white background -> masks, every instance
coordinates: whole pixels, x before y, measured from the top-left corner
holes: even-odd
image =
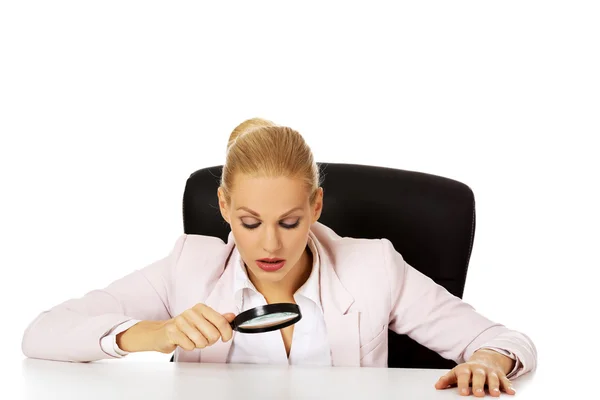
[[[0,198],[2,341],[2,363],[17,371],[23,357],[19,345],[25,327],[38,313],[69,298],[79,297],[167,254],[182,230],[181,199],[186,179],[196,169],[223,163],[229,132],[244,119],[258,116],[298,129],[311,146],[318,161],[370,164],[427,172],[460,180],[473,188],[477,203],[477,230],[464,299],[486,316],[529,335],[539,348],[539,367],[535,384],[547,390],[596,390],[583,376],[596,375],[598,333],[591,328],[598,316],[599,178],[598,144],[600,105],[600,12],[594,1],[414,2],[403,4],[372,2],[299,2],[295,6],[271,2],[201,4],[197,2],[60,1],[46,2],[6,2],[0,6]],[[164,362],[165,355],[137,354],[128,359]]]

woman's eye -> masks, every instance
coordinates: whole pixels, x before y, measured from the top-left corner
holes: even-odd
[[[246,228],[249,229],[253,229],[257,228],[260,224],[260,223],[251,224],[247,224],[243,222],[242,221],[242,225]]]
[[[287,223],[281,222],[279,224],[280,226],[286,229],[293,229],[299,226],[300,219],[299,219],[294,222],[290,224],[291,223]],[[242,226],[250,230],[255,229],[262,223],[258,222],[253,224],[248,224],[242,221]]]
[[[295,223],[289,224],[281,222],[280,225],[285,228],[287,229],[291,229],[295,228],[299,225],[300,219],[299,219],[294,222]]]

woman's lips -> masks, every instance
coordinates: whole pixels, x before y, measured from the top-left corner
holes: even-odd
[[[263,260],[257,260],[256,263],[258,267],[264,271],[269,272],[273,272],[278,270],[282,268],[285,264],[285,260],[280,259],[276,262],[266,262],[265,259],[261,259]]]

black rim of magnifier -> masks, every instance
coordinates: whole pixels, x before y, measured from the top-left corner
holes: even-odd
[[[300,310],[297,304],[289,303],[280,303],[276,304],[268,304],[263,306],[259,306],[243,312],[238,315],[231,323],[232,328],[237,331],[243,333],[259,333],[272,331],[284,328],[298,322],[302,317]],[[288,321],[268,327],[260,328],[244,328],[239,326],[244,323],[258,317],[265,315],[280,312],[288,312],[297,314],[297,316]]]

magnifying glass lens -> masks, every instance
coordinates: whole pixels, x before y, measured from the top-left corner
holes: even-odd
[[[281,313],[276,313],[260,316],[247,321],[241,324],[240,327],[247,329],[256,329],[265,328],[280,324],[285,323],[299,316],[298,314],[290,312],[279,312]]]
[[[296,323],[301,320],[302,316],[301,312],[297,304],[291,303],[274,303],[256,307],[245,311],[239,314],[231,323],[232,328],[237,331],[243,333],[257,333],[268,332],[287,327]]]

